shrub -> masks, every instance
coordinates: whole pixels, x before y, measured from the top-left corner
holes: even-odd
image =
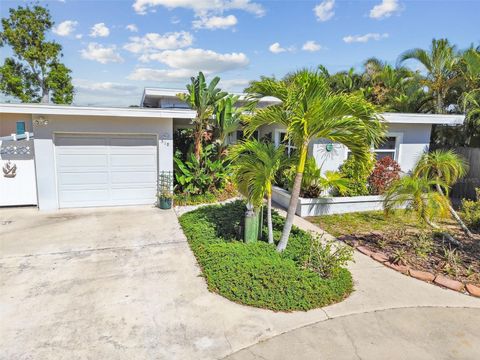
[[[353,260],[353,248],[349,246],[341,245],[337,242],[333,240],[323,241],[322,237],[318,236],[311,241],[309,257],[305,263],[305,267],[314,271],[320,275],[320,276],[329,278],[340,272],[347,263]]]
[[[465,200],[467,199],[462,200],[462,205],[463,217],[468,226],[475,230],[480,230],[480,188],[476,188],[477,201],[469,200]]]
[[[340,301],[352,291],[353,285],[351,275],[347,269],[340,268],[329,277],[322,277],[317,273],[303,266],[308,256],[313,239],[311,235],[294,227],[287,249],[282,253],[276,252],[274,247],[262,241],[247,244],[240,241],[245,209],[245,205],[241,200],[223,205],[207,206],[185,214],[180,217],[181,225],[192,249],[201,267],[209,289],[233,301],[252,306],[266,308],[277,311],[307,310]],[[274,231],[280,232],[284,220],[277,214],[273,214]]]
[[[368,186],[368,179],[374,168],[375,161],[372,153],[369,161],[363,164],[356,160],[354,155],[349,156],[347,160],[342,164],[339,171],[343,176],[345,178],[349,180],[349,186],[345,189],[339,189],[340,195],[345,196],[356,196],[369,195],[370,193]]]
[[[401,177],[399,174],[401,170],[399,164],[389,156],[387,156],[382,158],[376,162],[373,171],[369,177],[368,182],[370,189],[371,193],[375,195],[383,194],[387,188],[391,185],[393,181],[397,180]]]

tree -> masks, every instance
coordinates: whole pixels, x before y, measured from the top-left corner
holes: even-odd
[[[226,149],[226,139],[229,134],[237,130],[240,124],[242,117],[243,108],[234,107],[240,97],[232,95],[228,95],[217,102],[215,109],[215,140],[218,145],[218,156],[220,157],[225,155]]]
[[[13,52],[13,57],[6,57],[4,64],[0,68],[0,91],[7,95],[15,97],[24,102],[38,102],[47,103],[51,101],[55,103],[70,104],[73,100],[74,90],[70,74],[71,70],[60,62],[62,48],[60,44],[46,40],[46,34],[53,27],[54,23],[47,8],[36,5],[31,7],[27,6],[9,10],[9,17],[1,19],[2,27],[0,34],[0,47],[9,46]]]
[[[278,98],[282,103],[268,106],[264,108],[256,109],[247,124],[247,133],[253,133],[259,126],[273,124],[277,124],[285,127],[289,138],[297,148],[298,154],[298,163],[285,223],[280,241],[277,247],[277,251],[282,251],[286,248],[293,223],[310,141],[315,138],[324,138],[333,142],[338,142],[347,146],[360,162],[367,161],[371,145],[380,143],[384,135],[384,126],[374,106],[358,95],[333,92],[323,74],[318,71],[300,70],[284,79],[266,78],[252,82],[247,91],[251,99],[259,99],[265,96],[272,96]]]
[[[413,173],[417,177],[422,177],[435,183],[435,187],[438,193],[447,198],[447,203],[448,209],[451,214],[465,233],[470,237],[473,237],[473,235],[453,208],[448,199],[448,193],[451,186],[466,174],[468,166],[463,159],[451,150],[438,150],[428,153],[426,153],[421,157],[416,166]]]
[[[426,85],[434,97],[436,113],[442,114],[446,112],[445,100],[448,92],[453,86],[458,79],[458,66],[459,58],[457,54],[455,46],[451,45],[447,39],[433,39],[429,51],[418,48],[405,51],[399,58],[399,64],[411,59],[416,60],[424,66],[427,72],[426,76],[423,80],[424,85]]]
[[[215,108],[219,100],[223,99],[227,94],[226,92],[222,92],[217,86],[221,78],[217,77],[213,78],[209,85],[207,83],[203,73],[200,71],[197,77],[191,77],[191,83],[186,86],[188,91],[186,94],[178,94],[177,97],[188,104],[192,109],[196,110],[196,116],[193,121],[194,127],[194,154],[198,162],[199,161],[202,153],[202,142],[206,130],[210,125]]]
[[[241,142],[232,147],[229,155],[233,162],[234,170],[234,179],[240,192],[244,195],[253,206],[258,209],[262,205],[264,197],[267,196],[267,213],[268,235],[268,242],[273,244],[272,204],[272,188],[275,177],[280,168],[284,166],[288,159],[285,155],[285,148],[282,146],[276,148],[274,144],[270,142],[261,142],[253,139]]]

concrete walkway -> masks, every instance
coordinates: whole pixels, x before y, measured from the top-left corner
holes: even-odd
[[[474,311],[465,308],[480,308],[480,300],[433,286],[399,274],[360,254],[355,255],[357,262],[351,265],[356,291],[342,303],[306,312],[278,313],[236,304],[208,291],[173,211],[162,211],[152,207],[130,207],[125,208],[66,210],[53,213],[42,213],[32,209],[0,209],[0,359],[219,359],[232,354],[242,357],[245,351],[254,352],[252,345],[263,346],[280,338],[292,347],[300,344],[292,335],[310,325],[327,327],[350,317],[374,326],[368,314],[388,314],[390,309],[413,309],[422,307],[455,308],[472,313],[457,318],[468,317],[477,328]],[[317,229],[305,220],[297,219],[297,224],[304,228]],[[442,347],[445,343],[440,336],[436,345]],[[443,318],[449,324],[456,316]],[[302,352],[293,358],[302,360]],[[317,339],[312,331],[312,344]]]

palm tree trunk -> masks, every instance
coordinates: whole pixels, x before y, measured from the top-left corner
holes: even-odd
[[[450,204],[450,202],[449,201],[448,206],[449,210],[451,214],[468,237],[473,238],[473,234],[471,232],[462,220],[457,213]],[[436,188],[439,193],[443,196],[445,196],[443,191],[440,185],[436,183]]]
[[[272,200],[271,193],[267,195],[267,215],[268,235],[268,242],[269,244],[273,244],[274,243],[273,234],[272,212]]]
[[[201,125],[199,122],[195,124],[194,131],[194,155],[198,162],[200,158],[202,150],[202,142],[203,130]]]
[[[42,94],[41,103],[49,103],[49,90],[47,86],[42,86]]]
[[[299,164],[297,168],[297,171],[292,189],[289,205],[287,210],[287,214],[285,222],[283,229],[281,238],[277,246],[277,251],[282,252],[287,246],[290,233],[292,228],[298,201],[301,189],[301,184],[303,176],[307,154],[307,146],[303,145],[300,150],[300,157]]]
[[[436,106],[436,110],[438,114],[443,114],[444,110],[443,101],[443,99],[441,91],[438,91],[437,94]]]

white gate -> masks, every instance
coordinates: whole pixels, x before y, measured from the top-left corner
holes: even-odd
[[[34,153],[33,140],[21,140],[17,141],[11,140],[0,140],[0,206],[37,205],[36,182],[34,160]]]

